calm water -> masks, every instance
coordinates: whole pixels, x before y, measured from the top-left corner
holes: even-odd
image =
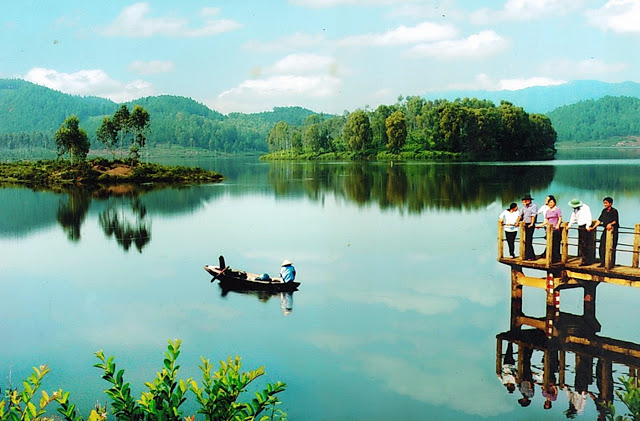
[[[530,407],[520,408],[518,392],[510,395],[497,379],[495,370],[496,334],[509,330],[509,268],[496,262],[496,220],[503,208],[529,191],[540,205],[545,195],[554,193],[565,216],[569,215],[568,201],[575,196],[590,204],[597,218],[603,196],[613,195],[624,227],[640,222],[640,160],[635,152],[625,152],[627,159],[596,154],[577,160],[561,156],[554,162],[511,164],[428,164],[263,163],[253,160],[215,160],[191,163],[219,171],[228,178],[221,184],[113,195],[58,194],[18,188],[0,188],[0,310],[2,345],[0,349],[0,387],[18,383],[34,365],[50,364],[47,389],[64,388],[85,409],[106,398],[93,353],[100,349],[113,356],[137,391],[159,370],[168,338],[182,338],[181,377],[199,377],[199,355],[215,361],[239,354],[247,370],[265,365],[267,381],[284,380],[289,387],[281,397],[290,420],[564,419],[568,403],[562,390],[551,410],[544,411],[539,385]],[[202,267],[216,261],[221,253],[232,267],[276,274],[284,257],[294,261],[302,286],[293,296],[293,313],[283,315],[280,297],[222,292]],[[638,325],[640,290],[603,284],[598,289],[597,317],[602,326],[600,335],[640,344]],[[544,316],[544,291],[525,289],[524,313]],[[582,314],[581,291],[563,291],[561,311]],[[573,354],[567,354],[567,384],[573,384]],[[595,419],[595,405],[589,398],[583,419]],[[534,370],[541,365],[541,352],[533,352]],[[623,366],[615,365],[614,379],[627,372]],[[597,393],[595,380],[589,389]]]

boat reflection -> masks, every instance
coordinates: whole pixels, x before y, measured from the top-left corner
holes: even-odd
[[[564,413],[569,419],[583,413],[588,406],[594,405],[599,420],[610,417],[615,395],[614,389],[622,387],[618,379],[614,380],[614,371],[618,377],[626,376],[637,383],[640,364],[640,344],[598,335],[601,329],[600,323],[595,319],[595,303],[585,300],[585,314],[579,315],[556,311],[553,306],[549,306],[546,317],[540,318],[527,317],[519,311],[512,311],[510,330],[497,334],[496,359],[496,374],[509,393],[513,393],[522,407],[528,406],[533,402],[540,402],[546,410],[557,404],[564,408]],[[554,322],[554,330],[525,327],[538,318],[542,324],[549,322],[549,316]],[[515,298],[512,302],[512,309],[521,309]]]
[[[219,285],[222,297],[226,297],[230,292],[255,297],[260,301],[264,303],[268,302],[273,297],[279,296],[281,312],[286,316],[290,315],[293,311],[293,296],[294,292],[273,292],[273,291],[237,289],[225,287],[223,283],[219,283]]]

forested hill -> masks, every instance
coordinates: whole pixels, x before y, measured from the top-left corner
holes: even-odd
[[[587,100],[558,108],[547,114],[556,130],[559,142],[567,141],[582,142],[607,139],[618,137],[640,137],[640,98],[624,96],[617,97],[607,96],[597,100]]]
[[[44,132],[55,131],[67,117],[73,114],[77,115],[81,121],[93,116],[112,114],[117,106],[114,102],[106,99],[94,97],[84,97],[69,95],[19,79],[0,79],[0,134],[26,132]]]
[[[247,152],[266,152],[268,148],[265,139],[275,121],[285,121],[293,125],[301,125],[313,111],[298,107],[276,108],[272,111],[252,114],[233,113],[226,116],[186,97],[165,95],[137,99],[126,103],[131,110],[137,103],[149,112],[151,119],[148,146],[163,144],[197,147],[228,153]],[[84,97],[66,94],[19,79],[0,79],[0,149],[7,148],[54,147],[53,138],[55,132],[68,116],[75,115],[80,119],[80,127],[86,130],[93,148],[101,148],[96,138],[96,131],[104,117],[112,115],[122,105],[106,99],[94,97]]]

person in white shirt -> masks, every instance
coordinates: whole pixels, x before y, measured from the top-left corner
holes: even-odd
[[[552,196],[546,196],[545,200],[545,204],[543,205],[539,208],[537,213],[542,216],[543,221],[545,219],[547,210],[549,210],[550,207],[548,205],[550,198],[554,197]]]
[[[518,207],[516,203],[511,203],[508,209],[505,210],[500,214],[499,219],[504,227],[506,238],[508,244],[509,252],[511,258],[515,258],[515,239],[517,234],[518,228],[518,217],[519,219]]]
[[[579,199],[575,198],[568,203],[573,209],[568,225],[570,228],[573,224],[577,224],[578,228],[578,254],[582,260],[580,265],[583,266],[594,263],[595,257],[595,244],[591,247],[589,247],[589,242],[590,234],[586,229],[592,225],[592,215],[589,206],[579,200]]]

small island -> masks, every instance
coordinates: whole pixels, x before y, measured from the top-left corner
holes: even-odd
[[[126,184],[131,185],[153,184],[157,185],[219,182],[224,178],[220,173],[184,166],[170,166],[140,162],[140,150],[145,147],[150,118],[148,112],[137,104],[131,113],[126,105],[122,105],[111,117],[105,117],[97,132],[97,136],[114,158],[110,160],[103,157],[98,157],[87,160],[90,144],[86,131],[79,127],[79,118],[74,115],[67,118],[55,134],[58,159],[0,163],[0,183],[5,184],[22,185],[35,188],[62,189],[76,187],[81,187],[99,190],[110,186]],[[124,159],[115,159],[117,145],[122,149],[125,144],[129,144],[129,156]]]
[[[104,158],[95,158],[87,161],[73,162],[62,160],[51,160],[25,161],[9,163],[0,163],[0,183],[7,184],[22,185],[30,187],[56,188],[77,186],[98,188],[104,186],[110,186],[120,184],[141,184],[145,183],[178,184],[220,182],[225,178],[219,173],[202,169],[182,166],[168,166],[151,163],[146,163],[135,160],[108,160]]]

